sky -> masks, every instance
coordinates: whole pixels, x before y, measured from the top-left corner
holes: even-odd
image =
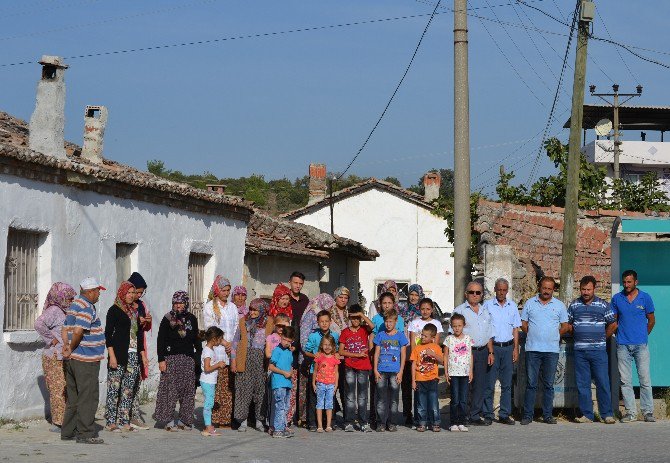
[[[64,56],[67,62],[66,139],[82,144],[84,107],[88,104],[107,105],[109,114],[103,156],[144,170],[148,160],[161,159],[169,169],[190,173],[212,172],[220,178],[260,174],[268,179],[306,176],[310,162],[325,162],[329,171],[341,172],[357,152],[383,110],[407,66],[435,4],[435,0],[272,0],[168,0],[160,1],[95,0],[0,0],[0,109],[28,121],[33,110],[42,54]],[[528,182],[555,94],[570,28],[532,8],[507,0],[470,0],[469,47],[472,189],[494,196],[499,164],[516,173],[518,182]],[[396,177],[407,187],[432,168],[453,168],[453,15],[453,0],[442,2],[404,82],[376,132],[349,172],[361,176]],[[654,2],[653,8],[640,8],[637,1],[596,1],[598,13],[593,25],[594,35],[654,51],[635,50],[642,55],[670,64],[670,31],[667,27],[670,2]],[[634,92],[636,84],[643,84],[643,95],[630,104],[670,105],[666,85],[669,69],[640,60],[624,50],[607,43],[590,40],[586,84],[596,84],[599,91],[610,91],[612,83],[619,83],[621,92]],[[549,133],[567,141],[568,130],[560,128],[568,118],[573,81],[574,41]],[[530,4],[566,23],[575,5],[572,0],[527,0]],[[75,56],[210,40],[216,42],[79,58]],[[542,152],[534,177],[553,173],[553,166]],[[623,138],[639,139],[639,133],[628,133]],[[598,103],[587,92],[586,103]]]

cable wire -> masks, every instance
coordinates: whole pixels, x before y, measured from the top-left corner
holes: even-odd
[[[636,83],[641,83],[637,77],[633,72],[624,59],[619,49],[620,48],[616,48],[616,52],[630,75]],[[599,9],[596,8],[596,13],[598,17],[601,21],[604,28],[609,38],[612,39],[612,36],[609,31],[602,15],[599,13]]]

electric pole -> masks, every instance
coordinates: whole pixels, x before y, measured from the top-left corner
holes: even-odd
[[[576,252],[579,181],[581,153],[581,136],[583,121],[583,110],[585,87],[585,81],[589,25],[593,20],[595,12],[595,4],[590,1],[582,1],[580,6],[574,74],[567,170],[567,179],[564,218],[564,223],[559,297],[566,305],[570,303],[573,297],[575,252]]]
[[[471,243],[470,194],[470,159],[469,136],[469,101],[467,11],[467,0],[454,0],[454,7],[454,225],[454,306],[460,305],[464,299],[465,288],[471,278],[471,267],[469,254]]]

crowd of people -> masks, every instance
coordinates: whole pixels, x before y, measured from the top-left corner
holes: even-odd
[[[623,289],[608,302],[595,296],[596,279],[586,275],[580,282],[580,296],[567,306],[554,297],[555,281],[549,277],[540,278],[538,294],[526,301],[521,312],[507,296],[510,282],[501,278],[495,282],[495,296],[483,303],[483,286],[474,280],[467,285],[464,302],[453,310],[446,334],[440,321],[434,318],[435,306],[419,284],[409,285],[406,302],[401,300],[396,283],[388,280],[367,311],[358,304],[349,304],[350,290],[344,287],[309,298],[302,293],[305,275],[294,271],[287,284],[277,284],[271,300],[257,298],[247,303],[247,290],[217,275],[203,309],[204,326],[200,326],[185,291],[174,292],[171,310],[160,320],[156,345],[160,378],[154,415],[156,426],[170,432],[194,429],[196,389],[199,385],[203,396],[203,437],[220,436],[219,429],[235,427],[241,433],[252,427],[278,438],[293,437],[297,425],[314,432],[332,432],[338,423],[345,432],[395,432],[401,391],[404,424],[419,432],[442,430],[438,389],[441,364],[450,390],[450,432],[467,432],[469,426],[489,426],[494,420],[494,387],[500,380],[501,392],[497,421],[509,425],[517,424],[512,415],[512,375],[520,353],[520,331],[525,334],[525,364],[526,386],[520,425],[532,423],[538,383],[542,381],[542,422],[553,425],[553,387],[562,334],[574,337],[574,366],[581,414],[575,421],[586,424],[595,420],[591,396],[591,381],[595,381],[600,420],[608,424],[616,423],[611,401],[606,340],[615,333],[625,411],[621,422],[635,421],[638,416],[632,384],[632,363],[637,365],[643,421],[654,422],[647,341],[655,322],[652,297],[637,288],[637,274],[630,269],[622,275]],[[98,379],[101,362],[107,356],[107,388],[104,428],[109,432],[137,432],[148,427],[139,416],[139,385],[148,375],[147,335],[154,321],[143,299],[148,284],[135,272],[117,290],[115,301],[107,312],[104,329],[96,305],[103,287],[94,277],[81,281],[79,294],[66,283],[54,283],[34,327],[44,339],[43,366],[50,397],[52,428],[63,439],[86,443],[102,443],[94,425],[99,396]],[[343,422],[335,423],[336,412],[342,411]]]

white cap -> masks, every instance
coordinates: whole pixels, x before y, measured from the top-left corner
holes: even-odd
[[[96,278],[94,277],[88,277],[81,281],[80,285],[81,289],[86,290],[97,289],[106,290],[106,288],[100,284]]]

